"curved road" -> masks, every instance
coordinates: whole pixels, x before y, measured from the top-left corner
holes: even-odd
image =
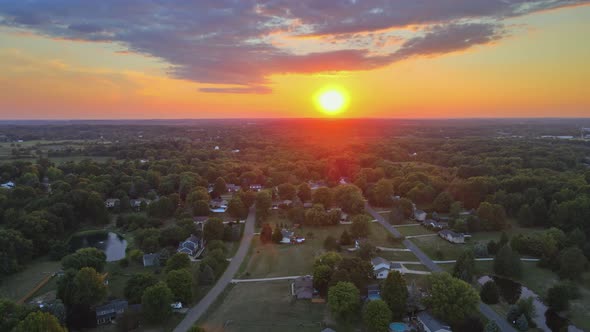
[[[213,303],[231,281],[239,269],[248,252],[254,234],[255,224],[255,207],[253,206],[249,209],[249,213],[245,223],[244,232],[237,252],[230,262],[228,266],[223,274],[212,289],[207,294],[204,298],[187,312],[185,317],[173,331],[176,332],[184,332],[191,328]]]
[[[486,304],[479,302],[479,311],[487,318],[496,322],[501,331],[506,332],[517,332],[509,323]],[[427,268],[434,272],[443,272],[442,268],[435,263],[414,244],[410,240],[404,239],[403,243]],[[390,224],[386,222],[383,216],[378,213],[366,202],[365,207],[366,211],[370,213],[379,223],[393,235],[398,238],[402,237],[402,234]]]

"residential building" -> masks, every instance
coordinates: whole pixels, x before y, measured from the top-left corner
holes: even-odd
[[[311,299],[314,293],[313,282],[313,278],[309,275],[305,275],[307,276],[302,276],[295,279],[292,284],[292,295],[297,299]]]
[[[283,237],[281,241],[281,243],[286,244],[292,243],[292,239],[294,235],[294,232],[287,229],[283,229],[282,228],[281,233]]]
[[[373,265],[374,274],[377,279],[386,279],[390,271],[395,270],[401,272],[402,268],[402,265],[398,263],[394,263],[381,257],[376,257],[371,260],[372,267]]]
[[[259,191],[263,189],[263,186],[260,184],[252,184],[249,186],[250,190],[258,192]]]
[[[445,229],[438,232],[439,236],[444,239],[452,243],[458,244],[462,244],[465,243],[465,235],[462,233],[457,233],[451,230]]]
[[[95,312],[97,325],[107,324],[116,319],[117,315],[123,314],[127,309],[129,305],[127,301],[118,299],[97,307],[96,306]]]
[[[222,199],[218,198],[218,199],[211,200],[209,204],[210,210],[212,212],[219,213],[225,213],[228,207],[228,203],[227,200]]]
[[[155,266],[159,266],[160,260],[160,254],[158,253],[152,253],[148,254],[144,254],[143,257],[143,266],[146,267]]]
[[[233,184],[227,184],[226,187],[227,191],[231,193],[233,193],[238,192],[241,188],[241,186]]]
[[[13,189],[15,187],[15,183],[11,181],[8,181],[8,182],[1,184],[0,187],[6,189]]]
[[[447,325],[433,317],[428,311],[422,311],[417,314],[417,319],[420,326],[421,326],[423,331],[428,332],[451,332],[451,328]]]
[[[417,208],[414,212],[414,218],[416,221],[423,222],[426,220],[427,214],[426,212],[418,209]]]
[[[116,198],[110,198],[105,200],[105,207],[108,208],[112,208],[116,207],[120,205],[120,199]]]
[[[198,256],[197,254],[202,251],[203,248],[204,250],[204,243],[202,239],[191,234],[191,236],[184,241],[180,243],[177,252],[184,253],[190,256]]]
[[[144,203],[146,207],[147,206],[151,203],[151,200],[143,198],[138,198],[140,199],[132,199],[128,202],[130,202],[130,206],[132,209],[139,210],[141,209],[142,203]]]

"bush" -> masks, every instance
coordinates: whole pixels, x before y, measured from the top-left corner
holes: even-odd
[[[483,302],[487,304],[497,304],[499,301],[500,296],[498,287],[497,287],[496,283],[492,280],[490,280],[485,283],[482,287],[480,293],[480,297]]]

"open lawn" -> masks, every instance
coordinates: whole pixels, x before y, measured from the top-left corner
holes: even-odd
[[[411,252],[386,251],[380,251],[376,253],[376,255],[377,256],[387,259],[391,261],[418,261],[418,258]]]
[[[60,270],[62,264],[58,261],[51,261],[47,258],[40,258],[29,263],[26,268],[22,271],[12,275],[4,277],[0,282],[0,297],[5,297],[16,301],[23,297],[30,291],[42,280],[48,275],[50,275]]]
[[[421,235],[432,234],[436,234],[436,232],[430,230],[420,225],[415,225],[417,226],[410,226],[398,227],[396,228],[402,235],[407,236]]]
[[[464,250],[468,248],[467,244],[463,245],[459,244],[453,244],[437,236],[433,236],[431,237],[413,238],[409,240],[411,241],[433,260],[450,260],[457,259]],[[438,252],[442,253],[442,257],[436,254]]]
[[[314,258],[324,252],[323,242],[327,236],[334,236],[337,240],[345,229],[349,229],[349,225],[334,225],[336,226],[314,227],[305,226],[295,231],[295,235],[306,237],[306,243],[297,245],[287,244],[261,244],[258,237],[254,238],[249,254],[241,268],[239,278],[261,278],[300,275],[311,274]],[[376,246],[399,247],[402,245],[393,244],[389,239],[387,234],[380,224],[372,223],[370,227],[371,231],[369,237],[369,241]],[[381,252],[385,255],[389,255],[397,260],[416,260],[413,254],[404,252]],[[355,255],[343,249],[341,255]],[[308,236],[312,233],[312,237]]]
[[[350,327],[334,325],[325,323],[331,321],[326,304],[313,304],[307,300],[294,300],[291,294],[290,281],[274,281],[272,282],[262,282],[238,284],[234,286],[230,290],[207,317],[201,325],[209,332],[233,331],[248,332],[281,331],[286,332],[290,331],[297,332],[303,331],[316,332],[322,330],[325,326],[329,326],[339,331],[348,331]]]

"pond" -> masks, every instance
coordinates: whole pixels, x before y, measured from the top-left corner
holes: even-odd
[[[127,241],[121,236],[115,233],[114,232],[103,232],[97,232],[89,234],[84,234],[74,235],[71,239],[69,244],[71,252],[83,248],[90,247],[94,247],[102,251],[106,254],[106,262],[115,261],[123,259],[126,255],[125,251],[127,246]]]
[[[556,312],[550,309],[543,303],[538,295],[531,290],[512,280],[495,276],[483,276],[478,279],[478,282],[482,285],[488,281],[493,280],[499,288],[501,299],[510,304],[514,304],[520,299],[524,299],[532,297],[536,315],[533,320],[539,329],[548,332],[555,332],[562,331],[562,329],[569,331],[582,331],[569,323],[567,319],[562,317]]]

